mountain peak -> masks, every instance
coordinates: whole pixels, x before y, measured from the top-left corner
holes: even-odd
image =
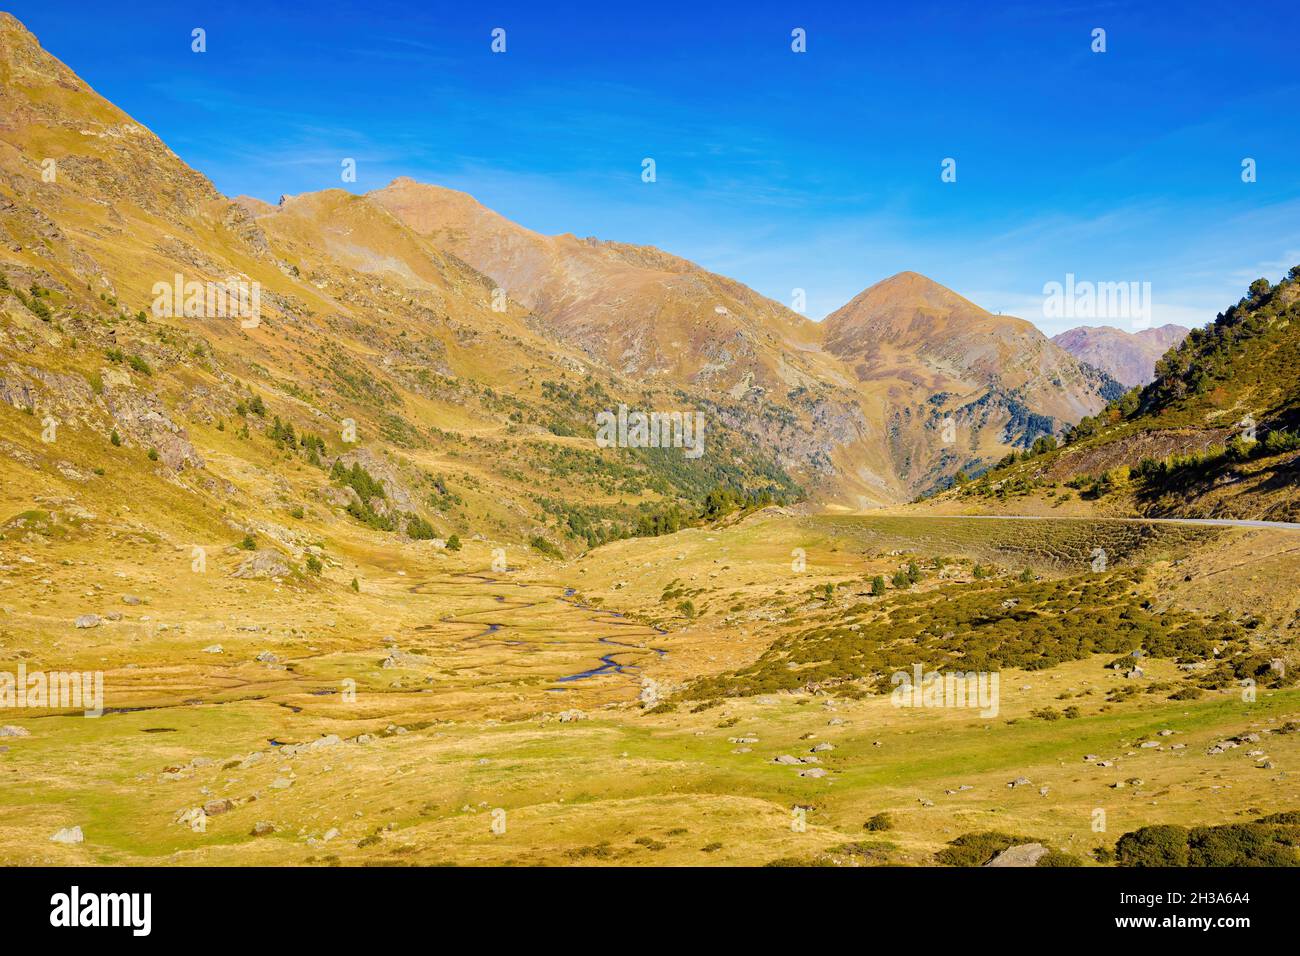
[[[911,308],[927,311],[936,309],[955,313],[964,317],[987,316],[988,312],[942,284],[922,274],[910,270],[897,273],[870,286],[838,311],[853,309],[856,313],[863,310],[876,311]]]
[[[960,327],[995,318],[984,309],[930,278],[914,271],[903,271],[873,284],[826,318],[823,323],[829,342],[842,344],[868,330],[874,336],[886,336],[897,344],[919,337],[928,339],[954,324]]]
[[[85,84],[67,67],[42,48],[38,39],[12,14],[0,10],[0,80],[4,81],[2,86],[19,85],[29,86],[34,85],[28,77],[36,76],[45,81],[60,80],[65,87],[74,83],[77,87],[85,88]]]
[[[1065,422],[1102,406],[1100,374],[1085,371],[1071,355],[1051,343],[1032,323],[1012,316],[995,315],[922,274],[906,270],[874,284],[822,321],[826,350],[852,364],[860,380],[898,375],[919,383],[933,395],[952,393],[969,401],[992,390],[1015,393],[1038,412]]]
[[[220,194],[204,176],[185,165],[157,136],[100,95],[57,58],[42,48],[36,38],[12,15],[0,14],[0,128],[11,151],[0,153],[0,173],[31,178],[35,165],[22,161],[22,155],[69,157],[59,161],[58,192],[64,199],[73,192],[87,197],[102,210],[115,201],[126,200],[155,215],[196,215],[205,203],[220,199]]]

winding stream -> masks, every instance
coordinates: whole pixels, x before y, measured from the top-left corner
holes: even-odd
[[[597,656],[600,664],[578,672],[554,678],[555,684],[566,684],[606,674],[622,674],[634,678],[642,665],[622,660],[630,655],[649,653],[662,657],[668,654],[667,649],[617,639],[611,635],[596,637],[595,642],[624,649]],[[627,620],[624,614],[579,603],[575,598],[578,592],[575,588],[554,586],[561,592],[553,598],[569,607],[589,613],[591,622],[604,622],[621,627],[646,628],[654,636],[666,636],[667,630],[651,627]],[[454,576],[488,586],[529,586],[516,582],[509,582],[483,573],[465,573]],[[543,602],[534,600],[511,602],[505,595],[493,594],[492,600],[514,612],[540,606]],[[486,623],[486,629],[463,639],[474,641],[487,640],[507,628],[507,623]],[[483,626],[485,622],[473,619],[479,612],[471,612],[466,615],[443,618],[439,623]],[[502,639],[498,642],[507,647],[529,646],[529,641]],[[422,589],[437,582],[430,581],[412,585],[409,589],[411,593],[421,593]],[[415,628],[420,631],[434,630],[439,625],[429,624]],[[550,687],[550,691],[563,691],[564,687]],[[547,643],[567,643],[560,640]]]

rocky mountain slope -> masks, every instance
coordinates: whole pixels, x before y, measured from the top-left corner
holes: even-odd
[[[656,249],[532,232],[485,208],[465,194],[403,179],[369,195],[423,236],[481,270],[531,310],[550,332],[625,371],[724,392],[735,398],[807,410],[820,430],[835,425],[829,456],[849,497],[864,488],[855,505],[878,504],[882,469],[912,492],[932,486],[961,468],[976,472],[1010,446],[1026,446],[1039,434],[1057,432],[1119,393],[1115,383],[1052,346],[1029,322],[990,314],[927,278],[907,272],[875,285],[821,323],[815,323],[739,284]]]
[[[1050,340],[1082,361],[1102,370],[1127,387],[1146,385],[1154,378],[1154,368],[1158,359],[1187,336],[1188,330],[1182,326],[1167,324],[1157,328],[1145,329],[1132,333],[1109,326],[1081,326],[1056,335]]]

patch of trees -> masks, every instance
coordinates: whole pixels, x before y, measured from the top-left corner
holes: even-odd
[[[346,509],[350,515],[368,526],[377,530],[389,532],[396,530],[394,522],[385,514],[378,512],[372,505],[373,500],[387,498],[382,483],[372,475],[358,462],[354,462],[350,469],[336,459],[331,469],[331,479],[355,491],[358,500],[350,501]]]
[[[280,416],[275,416],[267,434],[282,450],[289,451],[301,450],[311,464],[321,466],[323,457],[326,453],[325,441],[321,436],[306,432],[297,435],[292,424],[281,422]]]
[[[553,543],[547,539],[539,535],[535,535],[530,538],[530,546],[535,550],[549,557],[562,560],[564,556],[563,552]]]
[[[1300,433],[1278,428],[1269,431],[1262,440],[1250,442],[1237,435],[1225,445],[1215,446],[1200,452],[1169,456],[1160,460],[1149,458],[1142,458],[1133,471],[1133,476],[1155,490],[1170,490],[1203,480],[1213,472],[1227,465],[1289,453],[1300,449]]]

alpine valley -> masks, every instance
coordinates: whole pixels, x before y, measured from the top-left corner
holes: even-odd
[[[633,864],[1220,865],[1300,863],[1300,691],[1300,270],[1259,280],[1207,327],[1145,335],[1086,328],[1050,340],[1029,321],[989,312],[929,278],[907,271],[872,284],[820,323],[666,250],[598,238],[539,234],[452,190],[402,177],[368,194],[333,188],[266,201],[224,195],[140,123],[97,94],[8,13],[0,16],[0,863],[35,865]],[[929,674],[984,674],[977,707],[928,705]]]

